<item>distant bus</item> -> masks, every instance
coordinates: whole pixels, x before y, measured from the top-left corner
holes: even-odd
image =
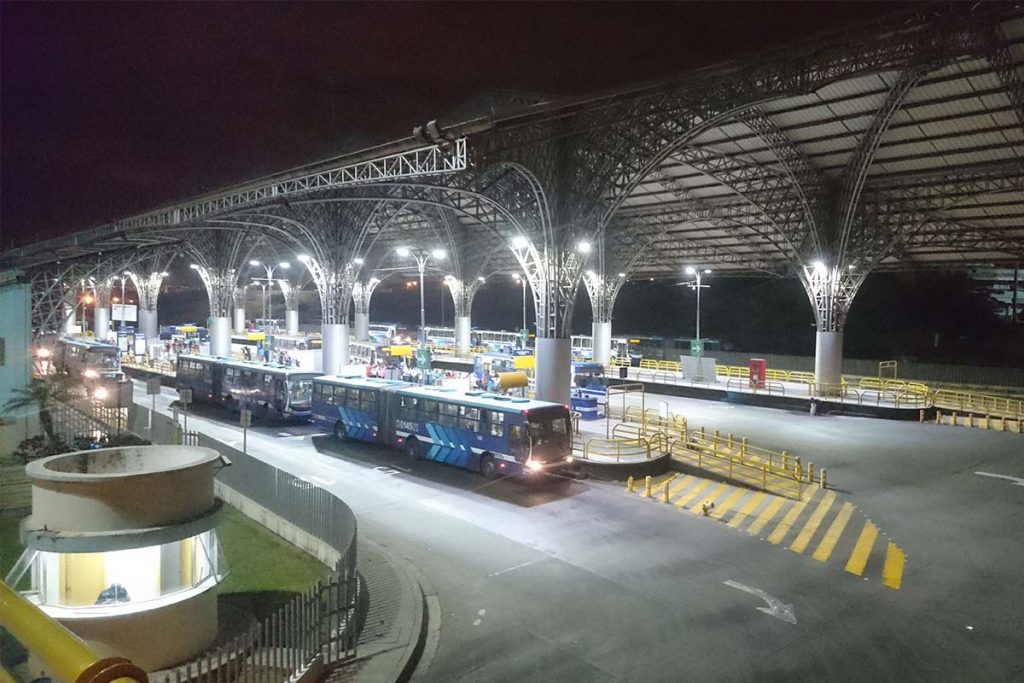
[[[571,350],[573,357],[589,360],[593,359],[593,337],[588,335],[573,335],[571,338]],[[610,339],[611,345],[610,358],[626,358],[628,353],[629,343],[627,338],[616,338],[614,337]]]
[[[331,430],[339,439],[354,439],[383,444],[403,450],[412,461],[423,458],[479,472],[489,479],[504,475],[528,476],[561,471],[573,467],[571,432],[568,407],[559,404],[502,396],[476,391],[460,392],[450,388],[418,386],[402,382],[359,377],[325,376],[313,380],[313,419],[318,425]]]
[[[131,403],[131,382],[120,369],[120,351],[116,345],[86,338],[60,337],[50,352],[52,365],[57,369],[73,376],[82,378],[89,397],[108,405],[127,405]]]
[[[183,389],[193,389],[193,400],[208,402],[224,406],[235,412],[248,407],[255,415],[267,417],[300,418],[311,416],[312,381],[319,373],[286,366],[240,361],[208,356],[180,355],[177,360],[176,387],[179,392]]]

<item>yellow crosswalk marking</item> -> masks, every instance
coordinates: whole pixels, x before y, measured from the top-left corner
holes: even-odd
[[[709,480],[702,480],[694,486],[680,499],[673,504],[679,507],[683,507],[691,500],[695,497],[711,483]]]
[[[696,481],[696,478],[691,475],[685,475],[677,482],[670,485],[669,496],[673,497]]]
[[[752,514],[765,497],[765,493],[759,492],[753,494],[746,504],[735,514],[728,524],[729,528],[738,528],[749,515]]]
[[[784,504],[785,498],[777,497],[772,500],[761,514],[747,530],[750,535],[758,535],[761,531],[771,520]]]
[[[836,499],[835,492],[829,491],[821,500],[797,537],[789,547],[793,552],[802,553],[805,551],[813,536],[819,526]]]
[[[872,522],[868,521],[865,524],[861,532],[845,567],[845,571],[860,576],[864,570],[872,547],[878,535],[878,529]]]
[[[701,504],[704,500],[713,501],[719,496],[728,488],[728,484],[721,483],[705,497],[699,497],[690,508],[690,511],[699,514],[701,511]]]
[[[826,562],[831,555],[837,542],[843,533],[855,508],[850,502],[844,502],[834,520],[833,520],[812,556],[816,560],[820,562]]]
[[[736,489],[720,504],[716,502],[716,506],[714,510],[710,515],[712,518],[721,519],[723,515],[727,513],[730,509],[740,501],[747,492],[745,489]]]
[[[905,561],[905,555],[895,544],[890,541],[887,548],[886,556],[882,572],[882,584],[895,590],[899,590],[902,582],[902,577]]]
[[[794,503],[783,518],[776,526],[767,539],[771,544],[777,544],[782,541],[791,528],[810,501],[810,498]]]

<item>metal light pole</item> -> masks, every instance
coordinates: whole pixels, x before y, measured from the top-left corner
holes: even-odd
[[[684,283],[692,290],[696,290],[696,338],[699,342],[701,338],[700,327],[700,289],[707,288],[711,285],[706,285],[702,284],[702,275],[711,273],[711,269],[705,269],[702,271],[693,267],[687,267],[685,273],[695,277],[694,281]]]
[[[437,260],[443,260],[446,256],[445,250],[436,248],[429,251],[423,250],[414,250],[407,247],[398,247],[396,251],[398,255],[403,258],[411,257],[415,259],[418,268],[420,297],[420,327],[419,336],[421,345],[425,345],[425,311],[424,288],[424,276],[426,265],[431,257]]]
[[[520,283],[522,292],[522,325],[521,329],[525,330],[527,328],[526,315],[526,287],[527,285],[526,278],[517,273],[513,273],[513,279]]]
[[[280,268],[286,270],[290,268],[290,263],[286,261],[273,265],[268,265],[256,260],[250,260],[249,265],[254,267],[261,266],[265,269],[266,274],[266,278],[254,278],[253,281],[261,284],[263,291],[263,312],[264,326],[267,326],[267,320],[272,317],[272,306],[273,286],[274,280],[273,275],[276,268]],[[268,304],[267,293],[267,286],[270,286],[271,295],[271,299]]]

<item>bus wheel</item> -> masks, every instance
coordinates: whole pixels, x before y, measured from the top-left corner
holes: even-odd
[[[481,459],[480,468],[481,474],[487,479],[491,480],[496,479],[499,475],[497,467],[492,456],[488,455],[484,455]]]
[[[407,438],[405,446],[405,451],[409,460],[413,461],[417,461],[421,459],[420,449],[418,440],[414,438]]]
[[[340,441],[347,441],[348,437],[347,430],[343,422],[339,421],[334,424],[333,433],[335,438]]]

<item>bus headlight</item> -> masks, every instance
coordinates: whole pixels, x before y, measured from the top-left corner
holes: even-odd
[[[39,348],[36,353],[37,357],[41,359],[45,359],[49,358],[51,354],[49,348]]]
[[[83,372],[84,377],[88,379],[96,379],[99,375],[97,371],[92,369],[88,369]]]
[[[526,467],[530,470],[534,472],[540,472],[543,466],[541,462],[531,459],[526,461]]]
[[[93,395],[95,399],[100,400],[106,400],[109,395],[107,388],[103,387],[99,387],[95,390]]]
[[[574,460],[573,456],[570,455],[566,457],[565,460],[567,463],[571,463],[575,461]]]

